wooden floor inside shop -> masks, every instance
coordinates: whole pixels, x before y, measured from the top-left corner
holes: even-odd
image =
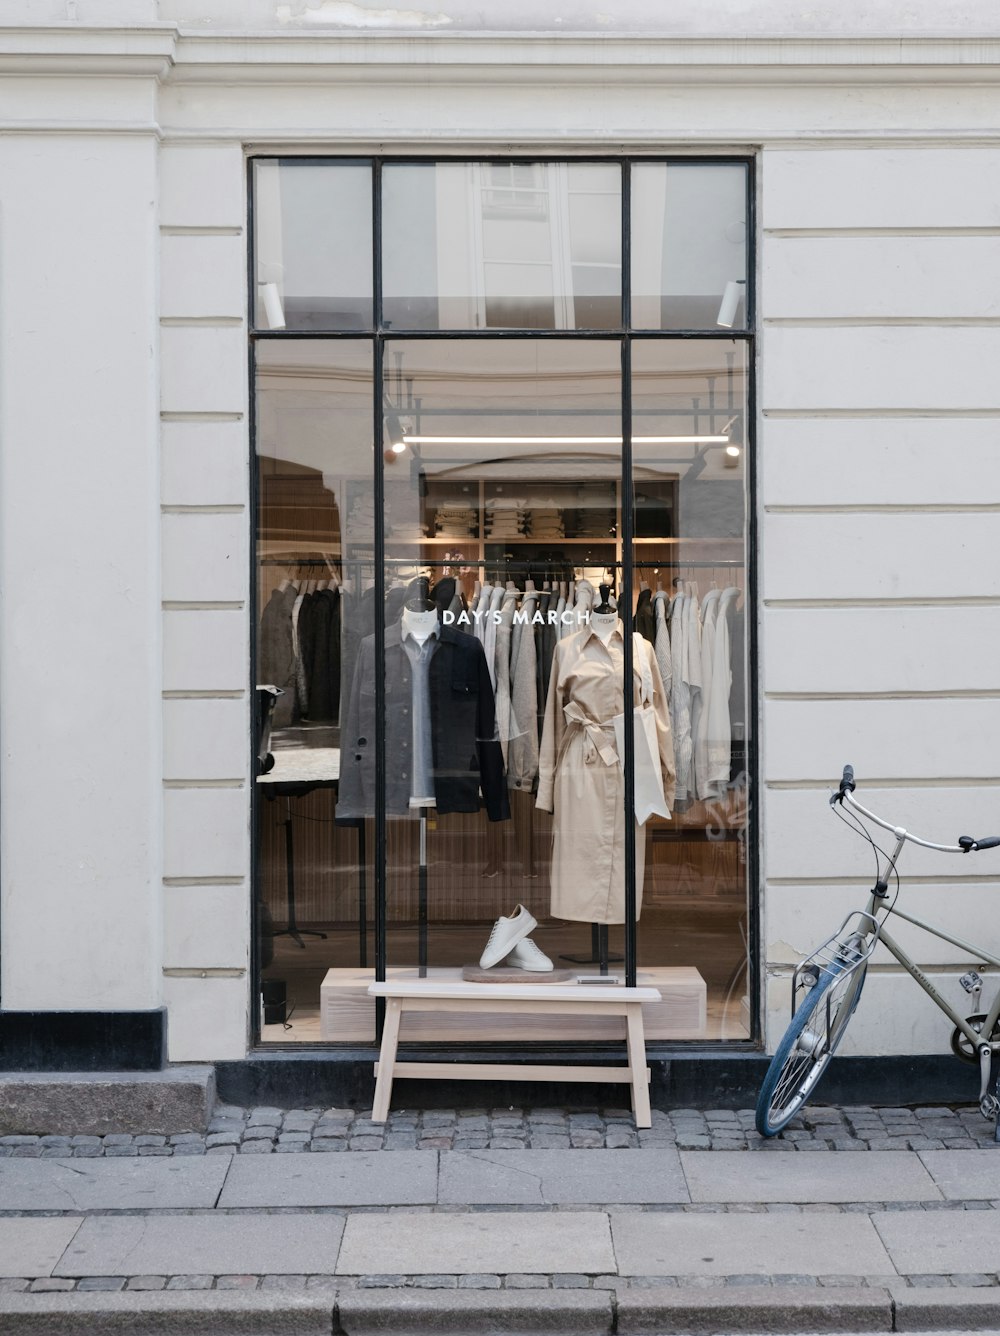
[[[743,919],[730,904],[697,904],[685,899],[671,906],[657,906],[642,914],[639,932],[639,969],[659,973],[663,967],[694,967],[705,982],[707,998],[703,1022],[671,1033],[671,1038],[697,1040],[737,1040],[749,1038]],[[288,1012],[285,1025],[264,1025],[261,1039],[266,1043],[321,1042],[320,989],[329,970],[357,973],[360,953],[359,925],[299,924],[326,932],[324,939],[302,934],[302,946],[286,934],[272,937],[274,956],[263,978],[285,981]],[[429,967],[456,966],[477,961],[493,924],[430,923],[428,938]],[[593,973],[596,967],[566,963],[561,956],[590,956],[591,934],[589,924],[542,921],[532,938],[559,968],[570,968],[576,973]],[[417,966],[417,925],[396,923],[388,927],[389,968]],[[614,925],[608,930],[611,955],[622,955],[623,927]],[[368,967],[374,966],[374,934],[367,932]],[[611,972],[622,974],[623,964],[612,961]]]
[[[286,982],[288,1017],[285,1026],[266,1026],[262,1038],[267,1042],[321,1042],[320,988],[329,970],[357,970],[360,964],[359,902],[364,888],[368,967],[374,966],[374,823],[337,824],[335,795],[329,789],[260,804],[259,882],[263,903],[261,938],[266,963],[262,977]],[[669,822],[653,816],[641,832],[645,853],[638,945],[638,969],[694,968],[704,981],[707,999],[703,1022],[675,1038],[701,1040],[748,1038],[746,966],[747,948],[746,788],[735,781],[722,800],[686,804]],[[590,956],[591,925],[549,919],[552,816],[535,810],[532,794],[511,792],[512,820],[491,825],[477,813],[429,817],[426,832],[429,967],[457,967],[478,961],[495,920],[523,903],[539,922],[532,940],[561,967],[564,955]],[[416,967],[418,947],[418,821],[395,817],[387,823],[387,959],[390,967]],[[282,933],[288,918],[289,863],[292,867],[299,929],[322,931],[326,937],[302,935],[302,944]],[[609,929],[611,953],[622,955],[624,929],[620,924]]]

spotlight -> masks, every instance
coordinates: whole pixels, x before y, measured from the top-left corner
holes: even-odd
[[[277,330],[286,328],[286,321],[278,285],[273,282],[259,284],[261,302],[263,306],[268,328]]]
[[[746,280],[731,280],[726,283],[716,321],[717,325],[721,327],[732,328],[735,322],[737,311],[743,294],[741,289],[745,288]]]
[[[725,455],[735,458],[739,458],[741,451],[741,447],[737,444],[731,443],[725,447]]]

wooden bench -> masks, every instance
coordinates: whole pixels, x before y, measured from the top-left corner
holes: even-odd
[[[650,1128],[649,1071],[646,1065],[642,1004],[661,1000],[657,988],[610,985],[550,984],[482,984],[457,981],[448,983],[425,980],[374,982],[367,990],[374,997],[385,997],[387,1007],[379,1060],[375,1065],[376,1087],[372,1118],[374,1122],[384,1122],[388,1116],[393,1080],[397,1077],[434,1079],[575,1081],[630,1084],[637,1128]],[[503,1014],[538,1013],[625,1017],[627,1058],[625,1066],[566,1066],[547,1064],[400,1062],[396,1060],[401,1019],[404,1012],[466,1012],[483,1009]]]

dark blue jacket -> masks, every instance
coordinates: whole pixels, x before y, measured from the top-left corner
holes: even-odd
[[[481,790],[490,821],[509,819],[510,811],[501,747],[496,733],[495,700],[482,643],[474,637],[441,625],[439,645],[430,662],[431,719],[436,810],[442,813],[479,811]],[[376,672],[374,634],[361,640],[347,716],[341,727],[341,764],[337,819],[344,821],[373,814],[375,802],[375,692]],[[412,731],[410,662],[401,642],[401,628],[398,621],[385,630],[386,740],[386,810],[389,815],[410,814]]]

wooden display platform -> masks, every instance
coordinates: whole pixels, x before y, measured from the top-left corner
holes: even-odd
[[[403,1024],[402,1041],[427,1042],[496,1042],[555,1041],[613,1042],[625,1039],[625,1019],[606,1015],[503,1014],[497,1010],[481,1012],[470,1009],[463,1013],[408,1013]],[[694,967],[662,967],[639,969],[636,986],[658,989],[661,1000],[642,1002],[646,1041],[703,1038],[706,1031],[707,990],[704,979]],[[371,1044],[375,1036],[375,1001],[367,992],[374,979],[374,969],[330,968],[320,988],[320,1040],[325,1042]],[[461,967],[430,967],[427,979],[442,982],[461,983]],[[414,968],[389,968],[388,979],[393,982],[419,981],[418,970]],[[612,991],[615,985],[597,985]],[[593,967],[572,974],[593,972]]]
[[[548,972],[537,972],[501,965],[485,968],[477,964],[462,966],[461,977],[464,982],[491,984],[508,984],[512,985],[531,984],[552,984],[567,983],[576,978],[575,973],[565,969],[554,969]]]
[[[393,1081],[397,1076],[417,1079],[603,1082],[629,1084],[637,1128],[651,1127],[649,1091],[650,1072],[646,1064],[643,1007],[655,1003],[660,996],[653,988],[565,983],[559,986],[485,984],[425,979],[370,984],[369,994],[386,999],[386,1018],[379,1060],[375,1065],[376,1084],[372,1120],[382,1124],[388,1117]],[[552,1064],[498,1064],[482,1062],[397,1062],[397,1049],[403,1015],[472,1014],[494,1015],[499,1009],[523,1018],[538,1014],[619,1020],[625,1028],[627,1062],[623,1065],[586,1067]]]

